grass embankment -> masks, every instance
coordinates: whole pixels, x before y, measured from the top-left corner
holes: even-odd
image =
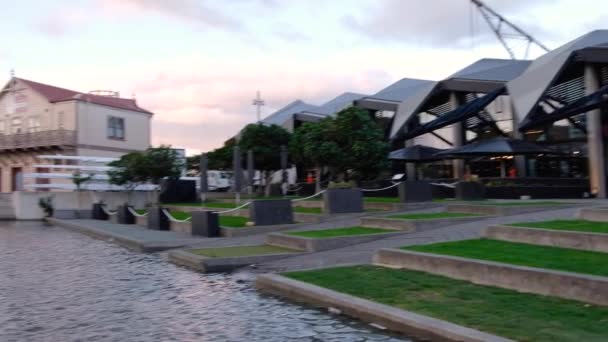
[[[294,253],[299,251],[270,245],[258,245],[256,246],[236,246],[230,247],[208,248],[189,250],[191,253],[204,256],[217,258],[222,257],[229,257],[250,256],[261,255]]]
[[[236,216],[219,216],[219,224],[224,227],[239,228],[246,227],[246,223],[250,220],[246,217]],[[185,220],[191,217],[190,213],[178,211],[171,211],[171,215],[178,220]]]
[[[315,208],[303,207],[299,207],[295,206],[297,207],[293,207],[293,212],[296,213],[315,214],[322,214],[323,212],[322,208]]]
[[[608,222],[599,222],[583,220],[550,220],[552,221],[532,222],[527,222],[511,224],[510,226],[521,227],[546,229],[557,230],[574,231],[598,233],[604,233],[608,234]]]
[[[321,239],[326,238],[363,235],[390,233],[396,232],[395,230],[375,228],[362,227],[356,226],[358,227],[352,227],[329,229],[324,230],[304,231],[288,232],[284,234],[289,235]]]
[[[373,266],[355,266],[286,273],[285,276],[348,294],[437,318],[520,341],[550,342],[563,341],[605,341],[608,336],[608,307],[600,307],[569,300],[524,293],[488,286],[476,285],[468,282],[420,272],[399,270]]]
[[[398,197],[364,197],[364,201],[366,202],[379,203],[399,203],[400,201]]]
[[[522,200],[520,201],[507,201],[503,202],[497,201],[488,201],[479,203],[479,205],[498,206],[544,206],[565,205],[571,203],[552,201],[536,201]]]
[[[453,218],[474,217],[483,216],[483,215],[471,213],[442,212],[436,213],[422,213],[410,214],[392,215],[387,218],[403,219],[414,220],[427,220],[438,219]]]
[[[608,276],[608,253],[604,253],[546,246],[510,242],[487,239],[477,239],[424,245],[401,247],[406,250],[447,255],[506,263],[510,264],[566,271],[603,276]]]

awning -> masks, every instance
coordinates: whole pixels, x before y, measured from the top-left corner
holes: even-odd
[[[449,112],[441,116],[434,120],[420,126],[405,134],[405,139],[411,139],[458,122],[461,122],[475,116],[499,96],[505,92],[505,87],[500,88],[474,100],[460,106],[456,109]]]
[[[608,85],[602,87],[597,91],[589,95],[587,95],[569,104],[557,109],[550,113],[539,113],[535,115],[527,117],[519,126],[519,130],[523,131],[545,125],[583,113],[599,108],[604,103],[608,102]]]

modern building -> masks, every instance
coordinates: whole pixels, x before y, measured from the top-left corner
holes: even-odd
[[[23,179],[23,173],[41,173],[50,172],[49,168],[39,167],[41,162],[36,156],[57,154],[73,156],[118,157],[128,152],[144,150],[150,146],[150,127],[153,113],[140,107],[134,99],[121,98],[117,93],[100,91],[84,93],[14,77],[4,87],[0,94],[0,192],[10,192],[23,189],[27,182],[48,183],[54,180],[45,179]]]

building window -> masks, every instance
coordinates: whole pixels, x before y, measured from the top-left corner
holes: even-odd
[[[117,139],[124,140],[125,138],[125,131],[124,118],[112,117],[108,117],[107,135],[109,139]]]
[[[28,121],[28,126],[29,132],[38,132],[41,130],[41,126],[40,117],[36,116],[32,116],[34,117],[29,117]]]
[[[21,118],[14,118],[11,120],[11,124],[12,128],[11,129],[13,134],[17,134],[22,133],[22,122]]]
[[[57,126],[59,129],[63,129],[64,127],[64,112],[62,111],[57,113]]]

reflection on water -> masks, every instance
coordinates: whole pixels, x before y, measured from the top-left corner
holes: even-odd
[[[258,295],[251,287],[250,280],[237,275],[203,275],[168,264],[160,255],[135,253],[120,247],[59,228],[43,226],[39,223],[0,223],[0,341],[266,341],[396,341],[397,338],[386,335],[365,325],[336,317],[319,310],[288,304],[276,298]]]

